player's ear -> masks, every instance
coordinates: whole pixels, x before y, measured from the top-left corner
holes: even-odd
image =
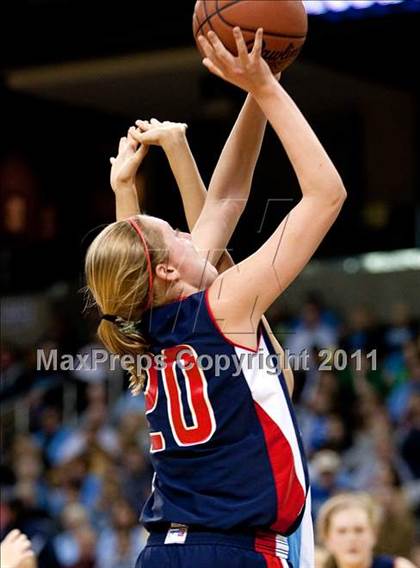
[[[170,282],[176,282],[180,277],[179,271],[175,267],[170,264],[166,263],[159,263],[155,268],[155,272],[157,277],[165,281]]]

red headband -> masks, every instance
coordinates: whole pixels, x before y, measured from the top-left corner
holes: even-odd
[[[128,219],[129,224],[132,226],[139,236],[141,240],[143,245],[146,258],[148,274],[149,278],[149,291],[147,304],[145,308],[145,311],[152,306],[153,298],[153,274],[151,260],[149,251],[146,240],[138,224],[132,219]]]

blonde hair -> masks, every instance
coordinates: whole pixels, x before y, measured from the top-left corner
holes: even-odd
[[[347,493],[339,494],[327,500],[321,507],[318,514],[316,524],[316,530],[318,542],[325,545],[331,525],[332,518],[336,513],[347,509],[360,508],[366,512],[370,526],[375,533],[378,531],[380,518],[379,512],[379,508],[373,499],[366,493],[358,492],[360,493]],[[335,568],[336,564],[335,559],[330,555],[324,564],[324,568]]]
[[[96,304],[103,314],[109,314],[116,317],[115,322],[102,319],[98,327],[98,336],[110,352],[119,356],[128,355],[135,357],[146,352],[149,347],[146,339],[140,332],[137,325],[148,304],[149,297],[152,297],[152,305],[156,305],[157,299],[155,289],[152,296],[149,289],[149,276],[144,243],[128,221],[120,221],[108,225],[94,240],[88,249],[85,261],[85,271],[88,295],[90,296],[89,307]],[[165,262],[167,254],[161,231],[141,222],[143,216],[137,216],[135,220],[142,232],[146,242],[153,272],[157,264]],[[133,394],[139,394],[143,387],[144,378],[133,364],[129,369],[131,373],[130,388]]]

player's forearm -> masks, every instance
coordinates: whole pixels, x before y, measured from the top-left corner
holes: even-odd
[[[209,185],[209,195],[213,199],[234,199],[242,201],[244,207],[248,198],[256,164],[260,151],[267,121],[265,116],[252,96],[248,95],[246,100],[221,154]]]
[[[118,221],[126,219],[135,215],[140,214],[140,210],[137,193],[135,186],[126,185],[116,188],[115,194],[116,216],[116,220]]]
[[[302,192],[304,196],[315,196],[326,200],[345,197],[345,190],[341,179],[335,167],[310,126],[292,99],[280,85],[274,80],[254,93],[256,100],[280,139],[291,162],[298,179]]]
[[[163,147],[180,192],[187,221],[190,231],[193,228],[201,212],[206,198],[207,192],[193,156],[189,147],[187,139],[185,135],[179,135],[166,143]]]

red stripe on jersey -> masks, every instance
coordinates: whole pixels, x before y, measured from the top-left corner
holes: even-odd
[[[275,556],[276,550],[276,533],[262,532],[257,534],[254,545],[256,551],[264,554],[267,553]]]
[[[265,553],[260,553],[263,555],[266,565],[267,568],[283,568],[283,564],[281,560],[279,558]]]
[[[288,441],[282,431],[258,403],[254,402],[256,412],[263,430],[270,461],[275,484],[277,499],[277,514],[276,519],[270,528],[279,533],[284,534],[297,518],[303,507],[305,502],[305,494],[296,474],[294,460],[292,451]]]

